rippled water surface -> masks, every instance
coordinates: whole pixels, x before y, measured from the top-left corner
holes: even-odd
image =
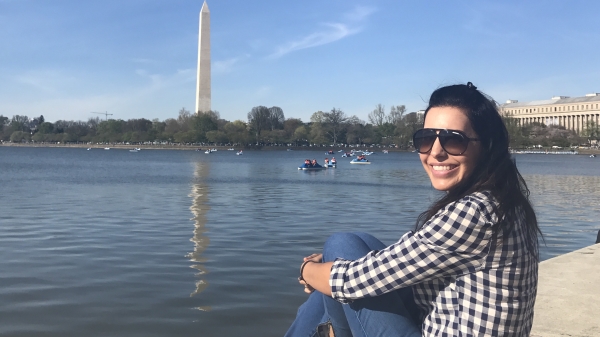
[[[370,157],[373,165],[350,165],[345,158],[338,158],[338,168],[316,172],[297,171],[297,166],[306,158],[324,158],[322,152],[284,151],[249,151],[239,157],[232,151],[221,151],[208,155],[202,152],[145,150],[135,153],[124,150],[33,148],[0,148],[0,321],[0,336],[283,336],[304,296],[296,280],[301,257],[319,250],[326,237],[333,232],[355,230],[368,231],[390,245],[412,227],[415,219],[437,196],[413,153],[376,154]],[[541,248],[543,260],[592,244],[600,225],[597,215],[600,211],[600,160],[584,156],[516,155],[517,163],[528,183],[546,242]]]

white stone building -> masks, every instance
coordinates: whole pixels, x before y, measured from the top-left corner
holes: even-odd
[[[588,127],[593,126],[598,127],[600,120],[600,93],[593,93],[580,97],[555,96],[548,100],[544,100],[525,102],[519,102],[516,100],[509,100],[504,104],[500,104],[500,112],[504,115],[517,119],[522,126],[536,122],[548,125],[558,125],[579,133]]]

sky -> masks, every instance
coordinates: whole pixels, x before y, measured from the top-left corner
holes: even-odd
[[[208,5],[211,16],[212,107],[225,120],[247,120],[247,113],[255,106],[281,106],[286,118],[298,118],[307,123],[315,111],[329,111],[334,107],[365,121],[377,104],[383,104],[387,113],[392,105],[405,105],[408,112],[424,109],[431,92],[441,86],[470,81],[501,104],[509,99],[524,101],[546,99],[560,95],[574,97],[600,91],[600,1],[557,1],[369,0],[316,0],[294,1],[268,0],[209,0]],[[122,119],[142,118],[163,120],[176,117],[182,108],[193,112],[195,104],[198,28],[202,0],[0,0],[0,115],[44,116],[47,121],[68,120],[86,120],[92,117],[107,117],[93,112],[110,113],[109,118]]]

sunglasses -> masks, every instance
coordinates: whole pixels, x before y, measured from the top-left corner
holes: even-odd
[[[464,132],[456,130],[446,129],[425,128],[416,131],[413,136],[413,144],[417,152],[424,154],[430,152],[437,137],[439,138],[440,144],[443,149],[447,154],[454,155],[461,155],[466,151],[470,141],[478,141],[478,138],[469,138]]]

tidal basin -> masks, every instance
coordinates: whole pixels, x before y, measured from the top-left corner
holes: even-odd
[[[282,336],[305,296],[296,280],[301,257],[319,250],[327,235],[339,231],[368,231],[389,244],[413,227],[416,217],[439,195],[431,187],[415,153],[377,153],[369,157],[373,165],[349,165],[349,159],[336,155],[339,167],[315,172],[297,171],[297,167],[307,158],[324,161],[324,151],[246,151],[238,157],[233,150],[210,153],[191,151],[145,150],[135,153],[124,150],[53,148],[0,148],[1,213],[0,222],[0,336]],[[515,155],[517,165],[527,181],[545,240],[540,246],[543,260],[593,244],[600,225],[600,159],[581,155],[522,155]]]

